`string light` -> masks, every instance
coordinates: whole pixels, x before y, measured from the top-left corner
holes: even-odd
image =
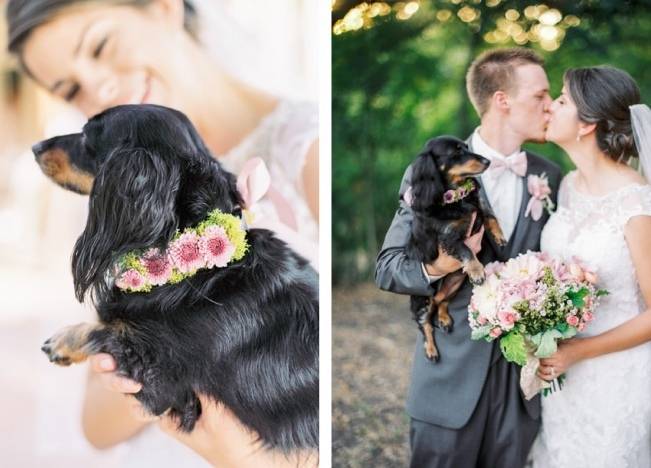
[[[485,41],[492,44],[513,42],[519,45],[524,45],[529,42],[536,43],[545,50],[552,51],[559,48],[564,38],[567,28],[580,26],[581,19],[574,15],[565,16],[556,8],[552,8],[542,3],[535,5],[529,5],[521,12],[514,8],[506,10],[503,17],[497,18],[495,30],[486,32],[483,36]],[[337,35],[347,32],[372,27],[375,18],[393,13],[397,19],[403,21],[409,19],[420,10],[421,5],[420,1],[413,0],[396,2],[391,5],[387,2],[364,2],[350,9],[333,27],[333,33]],[[471,31],[476,32],[480,30],[478,21],[482,12],[469,4],[479,4],[482,0],[467,0],[456,13],[459,20],[467,24]],[[450,9],[440,9],[435,12],[434,17],[441,23],[454,19],[455,13]],[[500,4],[504,0],[484,0],[487,7],[494,7]],[[453,4],[457,5],[462,4],[464,0],[448,0]],[[336,4],[338,0],[332,0],[332,7]]]

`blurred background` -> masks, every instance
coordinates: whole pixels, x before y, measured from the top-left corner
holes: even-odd
[[[85,365],[60,368],[50,364],[40,349],[42,342],[63,326],[95,319],[94,311],[75,302],[70,271],[70,256],[75,241],[85,225],[87,198],[65,191],[47,180],[35,163],[30,148],[33,143],[50,136],[79,131],[85,120],[77,111],[53,99],[20,74],[16,63],[6,52],[5,1],[1,0],[2,14],[0,21],[0,352],[5,358],[0,370],[0,434],[0,466],[13,468],[108,467],[125,466],[129,448],[121,447],[106,451],[95,451],[81,435],[80,410],[87,370]],[[317,101],[317,75],[316,2],[307,0],[287,0],[268,2],[261,0],[195,0],[200,20],[200,39],[218,62],[233,74],[255,86],[285,97]]]
[[[408,459],[408,420],[404,407],[416,326],[411,322],[407,297],[381,292],[372,285],[375,260],[398,203],[398,187],[405,169],[428,139],[444,133],[466,138],[480,122],[465,93],[465,73],[472,60],[485,49],[501,46],[521,46],[533,48],[545,58],[553,98],[559,95],[564,69],[605,63],[627,70],[640,85],[643,102],[651,103],[651,1],[582,0],[576,1],[427,0],[400,2],[367,2],[336,0],[332,1],[333,109],[333,193],[332,197],[333,273],[333,460],[334,466],[405,466]],[[555,161],[567,172],[572,165],[560,149],[548,144],[526,147]]]

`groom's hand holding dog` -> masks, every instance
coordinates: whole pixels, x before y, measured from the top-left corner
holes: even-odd
[[[428,275],[433,278],[439,278],[459,270],[462,266],[461,262],[452,256],[446,253],[439,244],[437,259],[428,264],[424,264],[424,267]],[[475,255],[481,251],[481,247],[484,231],[483,225],[478,232],[472,235],[468,231],[466,240],[464,242],[471,250]],[[469,228],[469,230],[472,226],[472,222]]]

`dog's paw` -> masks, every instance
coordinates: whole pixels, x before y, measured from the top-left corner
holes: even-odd
[[[64,366],[68,366],[72,363],[72,359],[69,354],[69,350],[58,340],[54,337],[53,337],[45,341],[41,348],[42,351],[47,355],[49,360],[54,363],[58,365]]]
[[[490,217],[486,222],[487,227],[490,235],[494,241],[499,247],[503,247],[507,245],[508,241],[504,236],[500,226],[496,219]]]
[[[507,245],[508,242],[501,232],[495,236],[495,242],[499,247],[503,247]]]
[[[440,358],[438,351],[435,345],[427,342],[424,343],[424,348],[426,357],[431,361],[438,362]]]
[[[437,327],[441,330],[446,333],[451,333],[453,329],[453,325],[454,323],[452,318],[450,315],[442,316],[440,313],[437,322]]]
[[[88,335],[96,326],[87,324],[79,324],[74,326],[66,327],[43,343],[41,349],[48,357],[50,361],[58,365],[65,366],[84,361],[88,356],[89,352]]]
[[[479,261],[475,260],[467,263],[464,267],[464,272],[468,275],[470,280],[472,284],[477,285],[482,285],[485,279],[485,273],[483,265]]]

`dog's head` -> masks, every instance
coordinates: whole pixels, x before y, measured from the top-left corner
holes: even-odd
[[[235,176],[223,169],[212,156],[186,116],[176,110],[154,105],[126,105],[112,108],[90,119],[81,133],[51,138],[33,146],[37,161],[45,173],[62,187],[78,192],[90,194],[88,220],[84,231],[76,243],[73,255],[73,273],[77,297],[81,301],[90,287],[95,287],[100,293],[108,291],[105,276],[115,260],[131,250],[157,246],[164,247],[170,242],[177,229],[195,225],[205,218],[208,212],[216,208],[224,212],[239,214],[241,198],[236,188]]]
[[[413,165],[411,178],[413,199],[413,206],[415,210],[424,209],[442,203],[444,192],[451,188],[455,188],[469,177],[474,177],[485,171],[490,164],[489,160],[468,150],[467,144],[458,138],[450,136],[441,136],[428,141],[424,149],[419,155]]]

